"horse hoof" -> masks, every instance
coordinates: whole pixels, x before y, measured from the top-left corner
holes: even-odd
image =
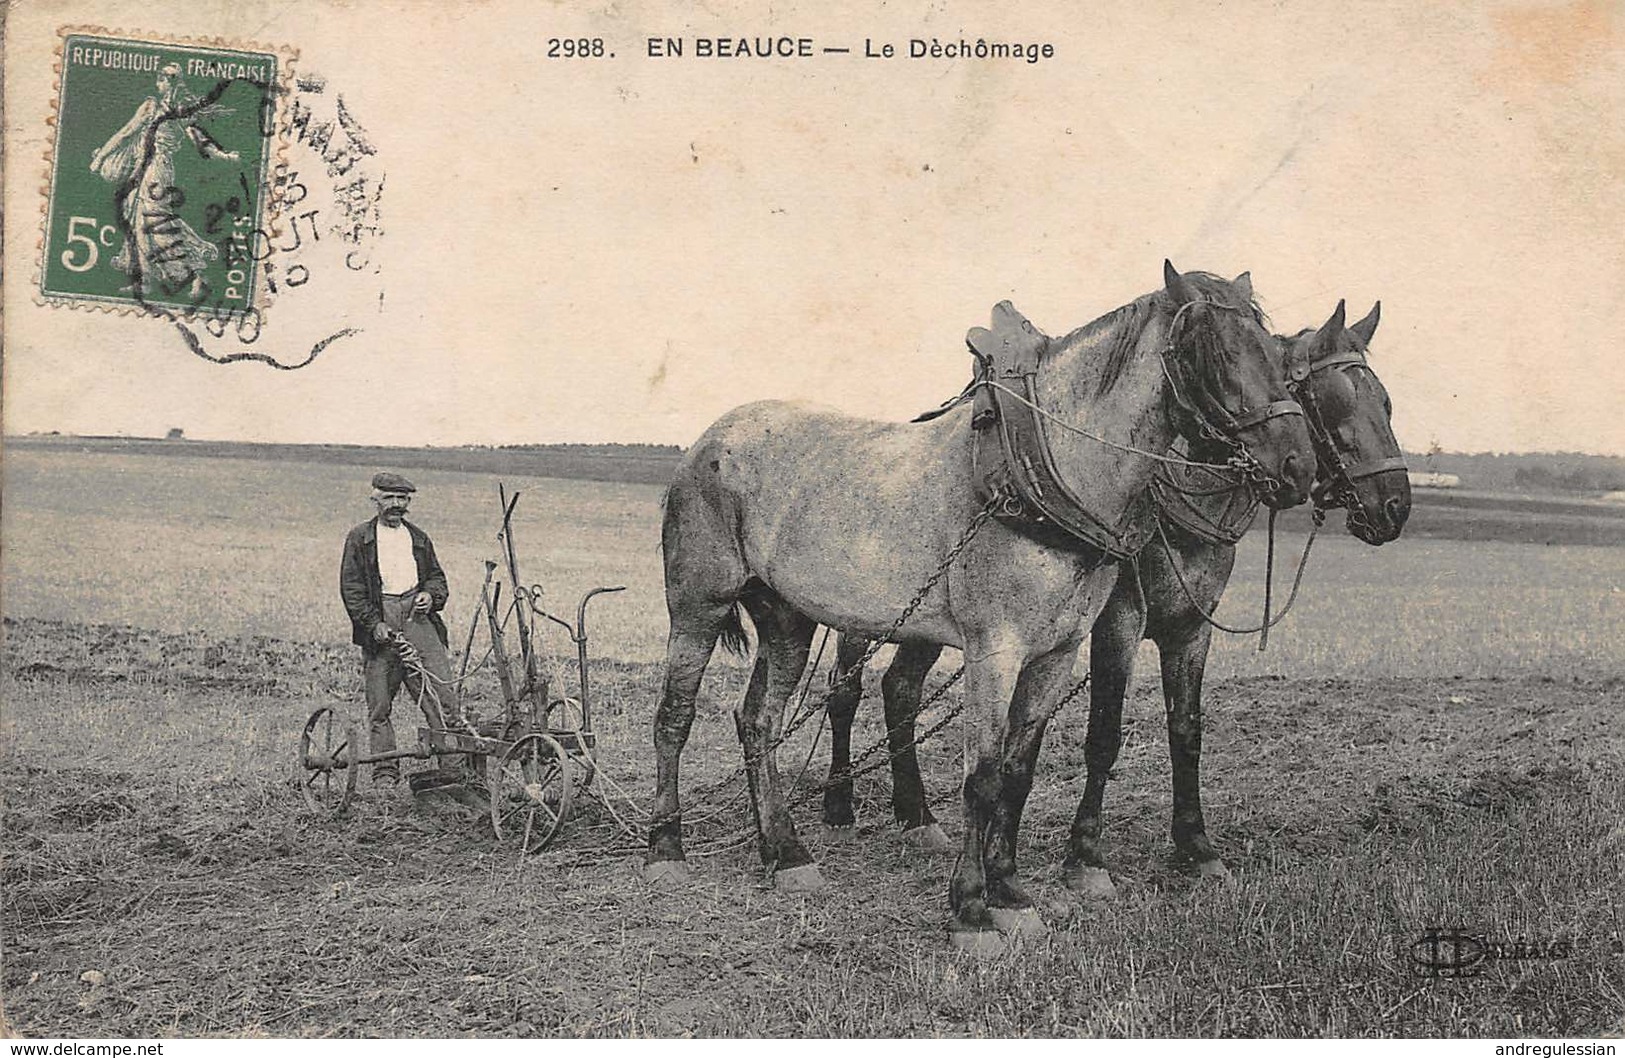
[[[1064,882],[1070,891],[1086,899],[1105,901],[1113,900],[1118,896],[1117,890],[1108,870],[1104,868],[1094,867],[1083,867],[1066,875]]]
[[[1199,881],[1213,881],[1233,888],[1237,884],[1233,875],[1226,866],[1221,859],[1215,859],[1199,862],[1196,866],[1196,873]]]
[[[1001,955],[1008,951],[1010,944],[1005,935],[996,929],[963,929],[951,928],[949,933],[950,943],[954,951],[980,958],[993,957]]]
[[[789,894],[808,894],[820,891],[826,887],[827,883],[817,865],[808,863],[797,867],[778,870],[774,876],[774,884],[779,891]]]
[[[824,841],[830,843],[845,843],[853,840],[856,835],[855,825],[851,824],[841,825],[832,825],[826,824],[821,827],[820,834]]]
[[[1048,927],[1037,910],[1030,908],[992,908],[988,910],[998,931],[1013,940],[1036,939],[1048,933]]]
[[[904,844],[918,851],[936,854],[952,854],[957,848],[937,823],[932,823],[906,830],[901,834]]]
[[[659,887],[668,888],[688,885],[693,879],[693,872],[686,862],[681,860],[658,860],[643,864],[640,874],[646,883]]]

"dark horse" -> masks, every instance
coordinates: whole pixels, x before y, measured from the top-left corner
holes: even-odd
[[[1120,747],[1122,705],[1135,652],[1142,636],[1159,645],[1174,785],[1173,837],[1177,848],[1203,875],[1228,873],[1204,832],[1199,792],[1200,691],[1212,630],[1207,618],[1215,611],[1233,569],[1236,543],[1253,522],[1258,503],[1245,485],[1229,483],[1204,471],[1172,467],[1159,471],[1154,486],[1161,532],[1123,569],[1107,606],[1091,632],[1091,708],[1086,751],[1088,777],[1070,839],[1062,876],[1073,890],[1100,896],[1114,892],[1103,854],[1101,810],[1106,780]],[[1349,532],[1374,546],[1397,538],[1409,513],[1410,499],[1407,472],[1391,430],[1389,397],[1365,358],[1381,307],[1348,328],[1341,301],[1324,326],[1281,339],[1292,390],[1306,408],[1317,455],[1316,510],[1345,507]],[[940,852],[951,847],[930,813],[913,748],[923,682],[940,654],[940,646],[905,642],[882,679],[893,784],[893,812],[909,843]],[[862,693],[859,679],[840,680],[828,701],[833,756],[824,799],[824,823],[838,829],[853,825],[850,730]],[[868,642],[857,635],[839,637],[835,673],[843,673],[862,659]],[[1193,445],[1189,454],[1198,459],[1214,455],[1209,443]]]
[[[741,650],[746,640],[738,609],[748,613],[757,631],[757,656],[744,700],[735,713],[763,858],[784,890],[818,889],[824,880],[793,826],[776,763],[783,705],[801,677],[817,622],[879,638],[955,646],[966,658],[966,694],[977,710],[965,722],[964,850],[949,887],[956,944],[981,944],[995,930],[1041,926],[1015,876],[1015,835],[1031,781],[1029,744],[1043,707],[1059,699],[1084,635],[1107,603],[1118,573],[1107,552],[1062,535],[988,519],[998,504],[983,498],[974,464],[980,438],[966,403],[925,424],[880,423],[800,404],[765,402],[739,408],[720,419],[689,449],[665,497],[662,539],[670,629],[665,682],[654,725],[658,779],[644,875],[654,881],[688,876],[680,831],[679,760],[692,723],[697,689],[718,639]],[[1045,419],[1062,425],[1049,437],[1049,454],[1071,492],[1100,525],[1121,526],[1136,516],[1160,455],[1178,435],[1244,443],[1254,470],[1272,481],[1271,505],[1302,503],[1313,478],[1314,452],[1302,414],[1263,413],[1287,405],[1280,349],[1264,328],[1245,275],[1233,282],[1202,273],[1181,274],[1165,261],[1163,287],[1045,346],[1030,393]]]
[[[1177,852],[1203,875],[1227,877],[1228,871],[1206,834],[1200,799],[1201,689],[1213,628],[1208,618],[1217,608],[1234,566],[1237,541],[1251,519],[1228,531],[1224,518],[1216,517],[1224,498],[1174,495],[1169,511],[1188,514],[1162,518],[1164,538],[1147,546],[1132,566],[1126,566],[1105,613],[1092,630],[1090,657],[1093,677],[1086,749],[1086,783],[1070,835],[1062,876],[1073,890],[1108,897],[1116,891],[1106,868],[1102,812],[1106,784],[1120,747],[1123,704],[1138,644],[1145,637],[1158,646],[1173,784],[1172,836]],[[1365,543],[1378,546],[1398,538],[1408,517],[1411,501],[1408,473],[1390,425],[1391,408],[1386,390],[1367,362],[1367,350],[1380,318],[1380,304],[1352,327],[1347,327],[1341,302],[1321,329],[1302,332],[1292,340],[1308,347],[1305,405],[1320,461],[1314,500],[1317,508],[1345,507],[1347,531]]]

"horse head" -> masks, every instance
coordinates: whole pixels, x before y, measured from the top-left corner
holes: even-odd
[[[1380,320],[1380,301],[1362,321],[1345,326],[1345,304],[1341,300],[1328,320],[1319,329],[1307,329],[1286,341],[1290,387],[1303,405],[1316,450],[1318,467],[1313,494],[1317,509],[1347,508],[1347,530],[1366,543],[1379,545],[1399,537],[1412,504],[1407,469],[1390,424],[1391,406],[1386,390],[1367,362],[1368,345]]]
[[[1180,273],[1165,260],[1165,291],[1172,319],[1164,361],[1168,378],[1175,429],[1195,443],[1217,442],[1232,453],[1248,471],[1263,501],[1273,508],[1291,507],[1307,500],[1314,480],[1316,459],[1303,410],[1287,391],[1283,350],[1267,330],[1262,313],[1254,300],[1248,272],[1231,281],[1203,272]]]

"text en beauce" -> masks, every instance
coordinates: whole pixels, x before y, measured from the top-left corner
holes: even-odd
[[[813,38],[783,36],[771,37],[698,37],[689,39],[665,37],[647,37],[647,55],[653,58],[682,57],[691,45],[693,56],[703,58],[805,58],[814,56]]]

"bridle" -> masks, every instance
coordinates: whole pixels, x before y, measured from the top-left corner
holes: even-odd
[[[1351,465],[1345,462],[1335,438],[1327,426],[1314,390],[1313,377],[1321,371],[1336,368],[1340,370],[1356,367],[1371,371],[1363,349],[1351,343],[1350,349],[1310,362],[1307,357],[1296,358],[1288,367],[1287,389],[1302,404],[1317,457],[1317,479],[1310,496],[1318,518],[1326,509],[1347,508],[1351,518],[1364,518],[1356,487],[1356,481],[1390,471],[1406,471],[1407,466],[1402,455],[1371,459]]]
[[[1251,453],[1243,436],[1245,432],[1259,428],[1274,419],[1290,415],[1307,416],[1300,399],[1283,399],[1270,402],[1258,408],[1243,411],[1240,415],[1231,412],[1216,400],[1210,401],[1224,417],[1219,424],[1183,391],[1177,380],[1168,356],[1176,351],[1182,318],[1187,310],[1198,304],[1239,313],[1245,312],[1243,308],[1208,299],[1196,299],[1182,304],[1176,311],[1169,328],[1167,341],[1160,354],[1162,369],[1177,408],[1194,426],[1201,438],[1216,443],[1230,451],[1229,464],[1242,474],[1255,491],[1266,493],[1277,490],[1281,484]]]
[[[1335,437],[1327,426],[1313,387],[1313,377],[1322,370],[1360,367],[1371,372],[1362,347],[1355,346],[1313,362],[1289,343],[1286,387],[1300,406],[1299,414],[1304,414],[1317,459],[1316,483],[1311,492],[1313,525],[1307,537],[1287,602],[1278,613],[1273,612],[1272,601],[1276,510],[1270,512],[1267,552],[1263,619],[1257,627],[1241,628],[1221,624],[1199,604],[1182,571],[1159,517],[1157,532],[1169,565],[1186,597],[1209,624],[1223,631],[1240,634],[1261,633],[1259,651],[1266,649],[1270,629],[1287,615],[1297,598],[1311,548],[1329,508],[1346,507],[1352,529],[1368,527],[1354,482],[1388,471],[1407,469],[1402,456],[1378,458],[1351,465],[1344,461]],[[1164,516],[1174,518],[1176,523],[1210,542],[1235,544],[1241,533],[1230,536],[1213,535],[1175,513],[1168,499],[1158,497]],[[1220,495],[1225,489],[1198,490],[1181,486],[1163,475],[1158,482],[1186,498],[1186,510],[1196,510],[1190,498]],[[1242,533],[1252,521],[1251,512],[1240,523]],[[1257,498],[1252,499],[1252,511],[1256,511]],[[1230,488],[1240,487],[1245,483],[1235,482]]]

